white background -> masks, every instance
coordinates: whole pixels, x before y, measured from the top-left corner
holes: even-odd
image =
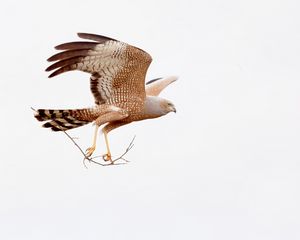
[[[0,104],[1,108],[0,215],[0,239],[73,239],[203,239],[208,240],[273,239],[300,239],[300,179],[299,175],[300,169],[300,94],[300,5],[299,1],[278,0],[178,1],[30,1],[2,1],[0,10],[1,34]],[[111,147],[114,155],[122,153],[135,134],[135,146],[126,157],[132,161],[126,165],[111,167],[89,166],[88,170],[83,167],[81,154],[65,135],[41,128],[30,108],[73,108],[93,106],[93,98],[89,91],[89,75],[77,72],[68,73],[50,80],[44,70],[49,65],[45,60],[55,52],[53,47],[60,43],[77,40],[76,32],[91,32],[116,38],[144,49],[154,58],[146,79],[171,75],[180,75],[180,80],[165,90],[162,95],[175,103],[178,112],[159,119],[132,124],[116,130],[110,134]],[[70,131],[84,149],[91,145],[94,128],[90,125]],[[104,153],[104,141],[100,138],[96,154]]]

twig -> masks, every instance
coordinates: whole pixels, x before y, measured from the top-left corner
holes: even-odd
[[[123,157],[133,148],[134,144],[133,143],[134,141],[136,136],[134,136],[129,145],[125,151],[122,155],[115,159],[110,161],[111,163],[108,165],[113,165],[116,161],[121,160],[125,161],[126,163],[131,162],[127,160]],[[103,160],[107,161],[104,157],[106,156],[104,155],[102,156],[98,156],[91,158],[91,160],[97,158],[102,157],[103,159]]]
[[[94,159],[101,157],[105,160],[104,157],[106,155],[100,156],[98,156],[91,158],[87,156],[86,155],[82,149],[76,142],[66,131],[62,130],[64,133],[74,144],[80,151],[84,157],[83,162],[84,165],[87,169],[86,163],[85,165],[85,160],[87,160],[90,162],[103,166],[120,165],[130,162],[123,157],[131,150],[134,145],[133,143],[135,139],[135,135],[129,145],[123,154],[119,157],[113,160],[112,160],[108,163],[101,163],[97,161],[93,160]],[[123,163],[115,163],[120,160],[126,161]]]

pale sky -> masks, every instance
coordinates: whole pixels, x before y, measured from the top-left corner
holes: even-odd
[[[36,1],[3,1],[0,8],[1,42],[1,71],[0,92],[1,116],[0,207],[0,239],[13,240],[124,239],[136,240],[173,239],[237,240],[246,239],[260,240],[300,239],[300,126],[300,30],[300,2],[288,0],[267,0],[145,1]],[[161,95],[175,103],[178,112],[158,119],[135,123],[113,131],[110,135],[111,150],[114,156],[123,152],[134,135],[136,135],[135,146],[126,157],[131,163],[122,166],[104,167],[88,164],[88,170],[83,167],[81,154],[63,133],[55,133],[43,128],[34,118],[30,108],[69,108],[88,107],[93,105],[93,98],[89,91],[89,75],[78,72],[67,73],[50,80],[44,70],[48,65],[46,59],[55,53],[54,46],[65,42],[78,40],[76,32],[87,32],[109,36],[142,48],[152,55],[153,60],[146,79],[178,74],[179,80],[167,88]],[[89,125],[69,132],[84,149],[91,146],[94,126]],[[104,142],[101,136],[95,154],[104,154]]]

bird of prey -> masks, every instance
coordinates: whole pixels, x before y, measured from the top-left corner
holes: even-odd
[[[171,112],[176,112],[174,104],[168,100],[158,97],[161,91],[171,83],[178,79],[174,76],[154,79],[145,84],[145,78],[147,70],[152,60],[151,56],[143,50],[120,41],[107,37],[93,34],[83,33],[78,33],[79,37],[89,41],[81,41],[65,43],[57,46],[55,48],[62,51],[49,58],[48,61],[55,62],[45,70],[50,71],[54,70],[49,76],[49,78],[69,71],[78,70],[92,74],[90,75],[90,88],[95,100],[95,106],[90,108],[63,110],[45,109],[38,109],[35,114],[35,118],[39,121],[46,121],[42,126],[46,128],[50,128],[54,131],[65,131],[85,125],[92,122],[95,123],[95,131],[92,146],[86,150],[86,156],[90,157],[93,153],[96,147],[97,136],[99,127],[103,125],[102,132],[104,134],[107,152],[103,159],[107,161],[112,161],[107,135],[112,130],[130,123],[136,121],[160,117]]]

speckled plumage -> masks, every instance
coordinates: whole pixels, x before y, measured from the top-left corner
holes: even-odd
[[[171,111],[175,111],[175,106],[166,100],[152,98],[147,96],[156,96],[168,85],[177,79],[176,77],[152,80],[150,84],[145,85],[145,78],[147,70],[152,60],[151,56],[146,52],[138,48],[108,37],[84,33],[79,33],[78,36],[83,39],[87,39],[92,41],[71,42],[56,46],[56,50],[63,50],[47,60],[54,63],[47,68],[46,71],[53,71],[48,77],[53,77],[66,72],[74,70],[78,70],[90,73],[90,89],[94,97],[96,106],[92,108],[68,110],[51,110],[39,109],[35,116],[40,121],[47,121],[43,126],[51,129],[55,131],[63,130],[67,130],[84,125],[90,122],[94,122],[99,126],[107,123],[103,130],[105,134],[117,127],[127,124],[133,121],[137,121],[145,119],[158,117],[166,114]],[[154,106],[162,109],[155,109]]]

